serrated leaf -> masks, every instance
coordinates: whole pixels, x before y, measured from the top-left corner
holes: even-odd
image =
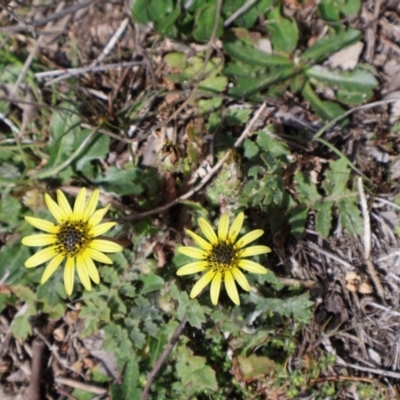
[[[332,201],[323,201],[315,203],[314,208],[317,213],[315,221],[316,231],[320,233],[322,237],[327,238],[329,235],[331,229],[332,223],[331,224],[332,218],[332,209],[334,202]]]
[[[286,144],[282,141],[277,140],[272,137],[264,131],[259,131],[254,133],[257,135],[257,142],[261,149],[272,154],[276,158],[288,164],[288,158],[290,152]]]
[[[268,13],[268,20],[267,29],[270,35],[272,44],[275,51],[288,53],[292,53],[296,49],[298,38],[298,30],[296,22],[282,17],[280,9],[282,5],[278,4],[272,11]]]
[[[274,312],[282,316],[287,317],[292,317],[300,322],[305,323],[309,322],[312,315],[310,308],[313,304],[309,299],[309,293],[307,292],[300,295],[284,299],[276,299],[274,298],[261,300],[257,306],[257,310],[264,312]]]
[[[235,59],[250,65],[257,66],[265,67],[280,66],[290,66],[294,64],[289,58],[279,55],[273,54],[269,54],[255,48],[237,39],[229,37],[224,40],[224,49],[228,55]]]
[[[346,231],[351,235],[363,235],[363,220],[360,211],[352,198],[347,198],[339,201],[338,204],[338,208],[339,216],[341,224]]]
[[[312,204],[321,199],[321,195],[320,195],[314,182],[312,182],[310,175],[302,171],[298,171],[294,177],[295,188],[299,198],[300,203]]]
[[[118,193],[121,196],[131,194],[139,194],[143,192],[146,188],[145,182],[142,181],[143,176],[143,172],[140,168],[136,168],[131,170],[122,170],[116,167],[111,166],[104,177],[100,177],[96,179],[96,183],[100,184],[105,187],[107,191],[114,192]]]
[[[190,300],[189,302],[186,310],[187,314],[186,314],[189,324],[198,329],[201,329],[202,324],[206,322],[206,319],[203,307],[201,306],[197,300]]]
[[[263,77],[255,78],[241,79],[236,86],[229,91],[229,94],[236,97],[244,97],[252,95],[269,87],[270,86],[279,82],[282,82],[295,75],[296,71],[295,66],[284,66],[279,68],[277,67],[271,68],[271,70],[268,74],[261,76]]]
[[[138,387],[139,369],[137,361],[134,357],[130,357],[130,358],[125,368],[123,381],[122,386],[124,398],[129,399],[135,400],[140,398],[141,392]]]
[[[153,274],[142,275],[141,277],[141,281],[143,282],[144,286],[142,290],[141,289],[141,294],[146,294],[154,291],[159,290],[164,287],[165,283],[165,282],[160,276]]]
[[[11,196],[12,195],[8,195],[1,198],[0,205],[0,222],[7,224],[9,229],[15,228],[20,219],[20,214],[19,214],[21,207],[21,202],[17,199]]]
[[[194,356],[179,360],[176,364],[176,372],[182,383],[182,385],[188,389],[187,396],[197,393],[202,393],[206,390],[217,391],[218,386],[214,370],[209,367],[206,363],[206,359],[202,357]]]
[[[244,143],[243,141],[244,155],[245,157],[250,159],[253,158],[259,153],[260,149],[254,142],[248,139],[245,139]]]
[[[350,175],[350,170],[348,166],[347,160],[344,158],[339,158],[338,160],[330,162],[329,167],[325,174],[326,178],[323,183],[323,186],[328,196],[338,196],[344,194],[345,190],[347,186]]]
[[[336,69],[332,70],[326,67],[317,65],[305,70],[305,75],[323,82],[327,82],[331,85],[335,85],[355,91],[361,91],[363,90],[368,91],[374,89],[378,86],[378,82],[371,72],[360,69],[356,69],[350,72],[340,71]]]
[[[288,212],[289,216],[289,222],[291,229],[291,233],[298,239],[301,237],[304,231],[306,221],[308,216],[309,208],[308,206],[301,206],[292,209]]]
[[[301,58],[317,62],[322,60],[328,57],[332,54],[346,47],[359,41],[362,36],[361,31],[351,28],[345,31],[340,31],[337,35],[333,36],[329,36],[322,39],[317,42],[311,47],[303,53]]]

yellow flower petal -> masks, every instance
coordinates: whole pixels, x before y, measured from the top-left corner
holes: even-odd
[[[221,284],[222,276],[221,272],[216,272],[214,277],[212,280],[210,290],[210,294],[211,300],[213,305],[217,305],[219,297]]]
[[[210,270],[202,276],[199,280],[193,287],[190,294],[190,298],[195,298],[209,283],[213,278],[215,274],[214,270]]]
[[[111,264],[113,263],[111,259],[100,251],[94,249],[88,248],[84,251],[84,256],[87,254],[90,258],[105,264]]]
[[[207,256],[207,252],[204,250],[193,247],[187,246],[182,246],[177,249],[177,251],[180,253],[188,256],[194,258],[201,259],[205,259]]]
[[[56,248],[55,246],[51,246],[41,250],[26,260],[25,265],[25,267],[30,268],[35,267],[46,262],[50,259],[57,255]]]
[[[203,249],[206,250],[211,250],[212,246],[211,244],[198,235],[193,232],[189,230],[186,230],[186,232],[195,242],[198,245]]]
[[[74,284],[74,269],[75,263],[74,258],[70,257],[72,258],[67,258],[67,261],[64,270],[64,284],[66,293],[69,297],[71,295],[73,290]]]
[[[225,241],[228,235],[229,223],[229,213],[228,215],[227,213],[222,215],[219,221],[218,228],[218,238]]]
[[[66,216],[62,211],[61,209],[53,199],[46,193],[44,197],[45,197],[45,201],[48,208],[50,212],[57,221],[57,222],[61,224],[66,218]]]
[[[269,271],[268,270],[259,264],[255,262],[248,260],[239,260],[238,264],[238,268],[239,267],[243,269],[252,273],[261,274],[265,274]]]
[[[89,231],[89,235],[93,237],[95,237],[103,234],[112,228],[117,223],[113,222],[105,222],[107,223],[100,224],[96,226]]]
[[[83,219],[85,220],[89,220],[89,219],[95,211],[96,209],[99,198],[99,190],[97,189],[95,189],[90,196],[87,203],[86,207],[84,211]]]
[[[64,194],[61,190],[57,190],[56,192],[57,194],[57,198],[58,204],[62,211],[65,216],[71,216],[72,214],[72,210],[70,205],[67,199]]]
[[[21,241],[21,243],[27,246],[45,246],[50,245],[55,243],[57,239],[54,235],[48,234],[36,234],[38,235],[33,235],[24,237]]]
[[[228,294],[228,295],[235,305],[240,305],[240,300],[239,296],[235,282],[235,280],[231,272],[230,271],[226,271],[225,273],[224,280],[226,290]]]
[[[108,206],[102,209],[97,210],[91,217],[88,222],[89,226],[93,228],[94,227],[99,224],[108,210],[110,206],[109,204]]]
[[[50,222],[43,219],[33,217],[25,216],[25,220],[31,225],[43,231],[50,233],[54,233],[58,232],[58,227],[54,224]]]
[[[79,191],[74,204],[74,216],[76,220],[80,220],[83,219],[83,214],[85,209],[86,201],[86,188],[84,187],[79,190]]]
[[[199,218],[198,221],[200,227],[202,231],[207,238],[211,244],[216,244],[218,241],[217,235],[216,234],[211,226],[205,219],[201,218]]]
[[[241,248],[254,241],[263,235],[264,231],[260,229],[258,229],[248,233],[238,240],[235,245],[237,248]]]
[[[239,234],[243,224],[244,218],[244,213],[242,212],[240,213],[239,213],[233,222],[229,230],[228,237],[228,238],[233,244],[235,242],[237,237]]]
[[[91,291],[91,284],[89,276],[84,258],[81,255],[76,257],[76,267],[78,274],[80,280],[87,291]]]
[[[123,250],[123,248],[118,244],[108,240],[96,239],[94,241],[93,239],[89,245],[89,248],[101,251],[102,252],[108,253],[119,252]]]
[[[43,284],[51,277],[60,264],[64,259],[64,257],[62,254],[58,254],[50,261],[45,270],[41,278],[41,279],[40,283]]]
[[[191,263],[190,263],[180,268],[176,273],[179,276],[187,275],[192,274],[203,271],[203,270],[207,269],[208,263],[207,261],[199,261]]]
[[[242,289],[246,291],[250,291],[250,286],[246,277],[241,271],[241,270],[237,268],[233,268],[232,271],[231,270],[233,276],[238,283],[241,287]]]
[[[90,256],[88,256],[86,252],[83,255],[84,260],[86,265],[87,271],[90,277],[94,283],[98,284],[100,281],[100,279],[98,271],[95,265]]]
[[[262,254],[271,252],[271,250],[270,248],[266,246],[259,245],[257,246],[252,246],[242,250],[241,252],[240,250],[240,257],[247,257]]]

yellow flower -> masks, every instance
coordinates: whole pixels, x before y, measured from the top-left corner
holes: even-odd
[[[203,271],[207,271],[194,286],[190,294],[190,298],[194,298],[211,282],[210,294],[212,302],[215,306],[218,302],[222,278],[224,279],[225,287],[228,294],[231,299],[236,305],[240,305],[240,301],[235,281],[246,291],[250,291],[250,286],[245,276],[241,270],[245,270],[252,273],[261,274],[267,274],[267,269],[255,262],[245,259],[247,257],[272,252],[269,247],[260,245],[243,248],[264,234],[263,230],[259,229],[250,232],[246,234],[238,240],[237,239],[244,221],[244,213],[239,213],[229,229],[229,215],[225,214],[221,216],[218,227],[218,236],[214,231],[210,224],[203,218],[199,218],[198,222],[201,229],[208,241],[204,239],[190,230],[186,230],[187,233],[201,249],[190,246],[177,248],[179,253],[201,260],[186,265],[180,268],[177,272],[179,276],[197,273]]]
[[[30,268],[35,267],[50,260],[41,278],[41,284],[46,282],[65,259],[64,278],[65,290],[68,296],[72,294],[74,283],[74,272],[76,267],[79,278],[86,290],[91,291],[91,280],[98,285],[100,280],[98,272],[93,260],[106,264],[112,264],[111,258],[102,253],[109,253],[122,251],[122,247],[114,242],[94,238],[105,233],[114,226],[115,222],[100,223],[110,206],[95,211],[99,197],[99,190],[94,190],[86,203],[86,188],[81,188],[77,196],[73,210],[62,191],[57,190],[58,205],[48,194],[45,194],[45,201],[49,210],[57,222],[53,223],[42,219],[26,216],[25,220],[30,224],[46,233],[24,237],[21,243],[27,246],[48,246],[30,257],[25,263],[25,267]]]

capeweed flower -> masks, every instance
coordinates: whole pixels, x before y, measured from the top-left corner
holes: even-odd
[[[30,257],[25,263],[25,267],[30,268],[35,267],[50,260],[41,278],[41,284],[45,283],[65,259],[64,276],[64,284],[67,295],[71,295],[73,290],[75,269],[77,270],[79,278],[86,290],[91,291],[91,281],[98,284],[100,280],[98,272],[93,260],[106,264],[112,264],[111,259],[104,254],[122,251],[122,246],[110,241],[96,238],[106,232],[114,226],[115,222],[100,223],[110,206],[95,211],[99,197],[99,190],[94,190],[86,203],[86,188],[81,188],[75,201],[73,210],[62,191],[57,190],[58,205],[48,194],[45,194],[45,202],[56,223],[42,219],[26,216],[25,219],[29,224],[47,233],[27,236],[22,239],[22,244],[35,247],[48,246]]]
[[[237,305],[241,305],[235,281],[246,291],[250,291],[250,286],[242,270],[258,274],[267,274],[267,269],[255,262],[247,259],[247,257],[271,252],[270,247],[259,245],[244,248],[250,243],[259,238],[264,232],[260,229],[249,232],[237,240],[240,231],[244,220],[244,215],[242,211],[237,216],[229,229],[229,215],[225,214],[221,216],[218,227],[218,236],[210,225],[204,218],[199,218],[198,223],[207,240],[189,230],[185,230],[188,234],[200,248],[185,246],[178,248],[178,252],[199,260],[181,267],[177,272],[178,276],[193,274],[199,272],[205,272],[191,290],[190,297],[194,298],[211,282],[210,294],[212,303],[216,306],[219,297],[222,279],[229,297]]]

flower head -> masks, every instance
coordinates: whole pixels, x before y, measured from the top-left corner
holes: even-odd
[[[257,229],[246,234],[238,240],[237,239],[244,221],[244,213],[239,213],[232,224],[229,229],[229,215],[225,214],[221,216],[218,227],[218,236],[214,231],[210,224],[203,218],[199,218],[198,222],[201,229],[207,240],[204,239],[190,230],[186,230],[187,233],[201,249],[187,246],[178,248],[179,253],[198,259],[199,261],[190,263],[182,267],[177,271],[177,275],[186,275],[204,271],[206,272],[194,286],[190,294],[191,299],[195,297],[211,282],[211,287],[210,291],[212,304],[216,305],[218,302],[222,278],[224,281],[225,287],[228,294],[231,299],[236,305],[240,305],[240,301],[235,281],[246,291],[250,291],[250,287],[246,277],[241,270],[245,270],[252,273],[263,274],[267,274],[267,269],[255,262],[245,259],[248,257],[271,252],[270,247],[260,245],[244,248],[250,243],[262,236],[263,230]]]
[[[112,265],[111,259],[103,253],[118,252],[122,250],[121,246],[111,241],[94,238],[105,233],[114,226],[115,222],[100,223],[110,206],[95,211],[99,197],[99,190],[94,190],[86,203],[86,189],[82,188],[78,193],[73,210],[62,191],[57,190],[58,205],[48,194],[45,194],[45,201],[49,210],[55,219],[56,223],[33,217],[25,217],[26,222],[47,233],[27,236],[22,239],[22,244],[29,246],[48,246],[30,257],[25,263],[25,267],[30,268],[35,267],[50,260],[41,278],[41,284],[45,283],[55,271],[60,264],[65,260],[64,277],[65,290],[68,296],[72,294],[74,283],[74,272],[76,267],[79,278],[86,290],[91,291],[91,280],[98,285],[100,280],[98,272],[93,260]]]

